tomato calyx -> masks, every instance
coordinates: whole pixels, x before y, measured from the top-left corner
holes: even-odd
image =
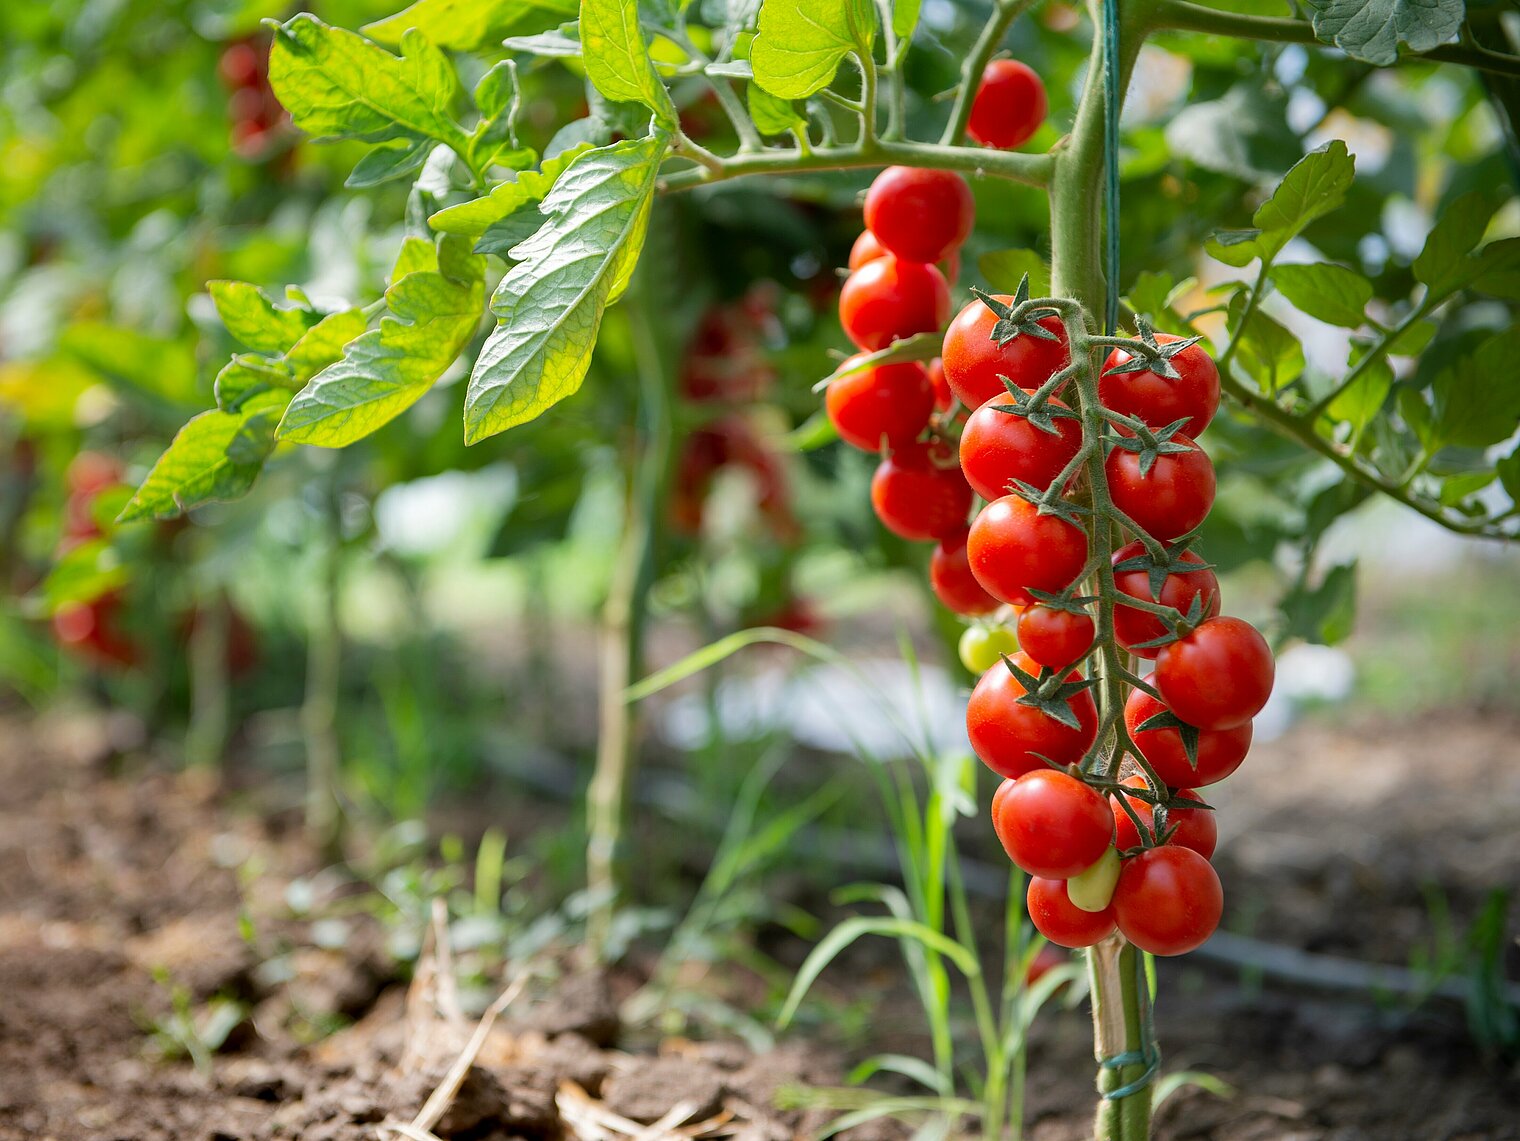
[[[975,286],[970,290],[997,318],[989,335],[1000,348],[1022,334],[1035,339],[1058,341],[1060,336],[1038,323],[1040,318],[1060,315],[1060,310],[1049,307],[1027,307],[1030,298],[1027,273],[1021,279],[1009,305]]]
[[[1043,388],[1033,393],[1026,391],[1005,375],[998,374],[1009,394],[1010,402],[991,405],[994,411],[1024,417],[1035,427],[1053,436],[1060,436],[1060,429],[1055,423],[1056,419],[1080,421],[1080,416],[1071,408],[1051,403]]]
[[[1098,678],[1080,678],[1074,681],[1067,680],[1070,670],[1056,670],[1042,666],[1038,677],[1020,668],[1006,655],[1001,655],[1003,663],[1025,692],[1016,699],[1016,703],[1034,708],[1061,724],[1072,729],[1081,729],[1081,721],[1069,703],[1072,698],[1096,685]],[[1065,771],[1065,766],[1056,766]]]
[[[1174,574],[1186,574],[1216,569],[1215,564],[1202,560],[1190,548],[1197,538],[1195,532],[1165,543],[1156,544],[1164,557],[1158,560],[1150,550],[1115,563],[1113,569],[1116,574],[1136,570],[1147,571],[1151,597],[1159,597],[1168,578]],[[1132,605],[1134,600],[1121,600],[1120,605]],[[1196,561],[1187,560],[1186,556],[1191,553]]]
[[[1164,709],[1139,724],[1135,729],[1139,732],[1144,732],[1171,728],[1177,730],[1189,765],[1196,771],[1198,764],[1198,755],[1201,731],[1197,727],[1184,722],[1171,709]]]
[[[1091,616],[1090,605],[1099,601],[1099,596],[1078,595],[1075,590],[1082,580],[1078,580],[1062,592],[1052,593],[1033,588],[1026,588],[1028,592],[1036,601],[1049,609],[1082,616]]]
[[[1137,319],[1136,324],[1138,336],[1135,342],[1126,342],[1124,350],[1131,353],[1129,360],[1105,370],[1102,375],[1111,376],[1148,372],[1169,380],[1182,380],[1181,375],[1171,363],[1172,358],[1201,341],[1201,336],[1163,343],[1158,341],[1153,328],[1144,319]]]
[[[1159,619],[1169,630],[1159,637],[1131,644],[1130,649],[1135,650],[1157,649],[1174,643],[1186,637],[1209,618],[1209,609],[1203,594],[1195,594],[1186,613],[1168,607],[1169,613],[1157,613]]]
[[[1104,417],[1122,425],[1134,434],[1129,436],[1117,435],[1109,436],[1106,441],[1116,448],[1138,455],[1139,474],[1144,478],[1148,475],[1161,455],[1185,454],[1197,450],[1197,444],[1180,432],[1188,422],[1188,417],[1181,418],[1159,429],[1149,429],[1141,420],[1105,410]]]

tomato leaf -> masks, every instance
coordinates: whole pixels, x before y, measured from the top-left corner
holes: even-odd
[[[869,55],[874,38],[876,15],[870,0],[765,0],[759,14],[758,33],[749,50],[756,82],[769,93],[784,99],[805,99],[831,84],[844,58],[851,53]]]
[[[387,314],[376,329],[365,332],[344,349],[342,359],[316,374],[285,410],[277,433],[280,439],[328,447],[343,447],[379,429],[419,400],[458,356],[478,326],[484,300],[483,261],[468,252],[468,243],[460,237],[443,237],[436,246],[416,237],[406,240],[414,259],[420,246],[432,259],[427,268],[413,268],[393,280],[386,293]]]
[[[1295,237],[1313,222],[1341,206],[1354,177],[1355,162],[1343,140],[1334,140],[1306,155],[1289,170],[1269,199],[1258,208],[1253,217],[1254,234],[1245,232],[1217,236],[1206,244],[1210,255],[1232,266],[1241,267],[1258,258],[1272,259]]]
[[[438,46],[449,50],[472,51],[509,36],[522,36],[550,30],[577,14],[578,0],[419,0],[397,14],[367,25],[362,29],[369,37],[382,44],[397,46],[408,29],[416,29]]]
[[[644,243],[657,173],[668,146],[667,136],[657,135],[640,140],[628,140],[582,154],[568,166],[540,206],[547,220],[534,235],[510,251],[518,263],[498,285],[490,305],[500,321],[482,349],[469,382],[465,413],[466,441],[472,443],[534,418],[581,387],[605,308],[624,293]]]
[[[1286,625],[1285,634],[1313,643],[1333,645],[1345,639],[1353,628],[1356,605],[1356,562],[1332,566],[1315,587],[1301,582],[1282,600],[1281,609]]]
[[[664,84],[656,73],[640,26],[637,0],[580,0],[580,36],[587,75],[596,90],[613,103],[641,103],[653,112],[658,122],[667,127],[675,127],[677,115]]]
[[[1360,433],[1381,409],[1391,391],[1394,378],[1392,369],[1385,360],[1380,360],[1369,367],[1329,403],[1325,411],[1334,419],[1350,423],[1354,434]]]
[[[542,200],[559,176],[581,154],[591,149],[589,144],[581,143],[551,158],[544,159],[538,171],[520,171],[515,179],[496,186],[488,195],[438,211],[428,218],[429,225],[437,232],[477,238],[493,225]]]
[[[1365,309],[1373,295],[1372,282],[1356,271],[1338,264],[1274,265],[1271,274],[1273,281],[1281,293],[1299,310],[1329,324],[1355,329],[1365,324]]]
[[[1484,447],[1500,442],[1512,434],[1520,417],[1520,376],[1515,369],[1515,362],[1520,356],[1520,329],[1512,327],[1484,341],[1473,353],[1439,373],[1434,383],[1434,439],[1443,445]]]
[[[806,120],[791,100],[784,99],[771,93],[752,81],[747,84],[746,97],[747,107],[757,129],[764,135],[781,135],[805,126]]]
[[[256,286],[245,282],[217,280],[208,283],[207,288],[219,316],[230,334],[248,348],[261,353],[282,354],[294,345],[321,316],[304,306],[279,306]]]
[[[208,502],[238,498],[251,488],[275,442],[275,424],[290,395],[282,392],[265,392],[248,400],[239,412],[229,413],[218,409],[199,414],[183,426],[149,473],[118,518],[123,523],[141,519],[164,519],[176,517],[189,509]]]
[[[1013,293],[1027,276],[1030,296],[1050,297],[1050,270],[1043,257],[1031,249],[1008,249],[984,254],[978,260],[978,270],[995,292]]]
[[[1427,52],[1455,37],[1465,17],[1465,3],[1461,0],[1311,0],[1311,18],[1317,38],[1339,48],[1355,59],[1381,66],[1397,62],[1401,43],[1416,52]]]
[[[1474,287],[1508,297],[1514,289],[1520,269],[1520,239],[1504,239],[1493,242],[1474,252],[1505,198],[1486,191],[1475,191],[1459,197],[1444,211],[1431,231],[1421,252],[1413,263],[1414,274],[1429,290],[1428,304],[1442,299],[1462,289]]]

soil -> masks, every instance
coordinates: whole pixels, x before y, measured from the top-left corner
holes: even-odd
[[[278,971],[256,950],[295,932],[268,925],[291,881],[315,867],[287,818],[238,812],[209,779],[164,771],[145,756],[132,723],[78,714],[29,722],[0,718],[0,1141],[303,1139],[319,1141],[405,1135],[384,1127],[411,1122],[465,1048],[476,1021],[458,1014],[435,973],[424,970],[407,987],[369,929],[325,951],[309,937],[287,939]],[[1495,886],[1514,886],[1520,866],[1520,726],[1496,717],[1467,716],[1395,726],[1306,726],[1263,746],[1215,798],[1225,838],[1218,860],[1230,897],[1232,930],[1313,951],[1403,965],[1430,932],[1431,883],[1460,931]],[[1164,1070],[1206,1070],[1238,1091],[1230,1097],[1184,1087],[1159,1111],[1157,1136],[1185,1141],[1506,1141],[1520,1138],[1520,1069],[1483,1056],[1458,1004],[1377,1002],[1365,994],[1291,990],[1268,975],[1200,957],[1161,964],[1160,1037],[1168,1052]],[[512,1005],[485,1037],[432,1134],[449,1139],[628,1137],[658,1119],[686,1134],[778,1141],[815,1132],[828,1116],[774,1107],[783,1086],[840,1083],[842,1059],[833,1045],[796,1040],[758,1057],[736,1043],[669,1040],[619,1048],[614,999],[626,979],[573,975]],[[1081,1141],[1092,1106],[1090,1042],[1082,1015],[1047,1009],[1033,1035],[1026,1116],[1031,1141]],[[914,1013],[890,975],[865,964],[825,975],[825,985],[875,987],[870,1049],[922,1050]],[[201,1069],[161,1048],[177,1001],[203,1017],[215,1001],[237,1001],[249,1014]],[[866,1127],[871,1137],[905,1137],[895,1125]],[[319,1037],[332,1014],[347,1018],[345,1029]],[[257,938],[246,939],[248,916],[260,916]],[[1517,975],[1511,920],[1509,976]]]

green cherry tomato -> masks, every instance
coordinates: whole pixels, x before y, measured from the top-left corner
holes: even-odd
[[[1111,845],[1098,860],[1076,876],[1067,881],[1068,897],[1073,906],[1087,912],[1098,913],[1105,911],[1109,907],[1121,870],[1121,862],[1117,848]]]
[[[1002,655],[1011,655],[1017,652],[1019,647],[1015,628],[1007,626],[992,626],[979,624],[970,626],[963,632],[958,644],[958,654],[963,665],[970,673],[980,676],[1000,661]]]

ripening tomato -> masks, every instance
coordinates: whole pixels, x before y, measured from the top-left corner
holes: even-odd
[[[1114,632],[1116,640],[1130,652],[1142,658],[1155,659],[1160,647],[1136,647],[1167,635],[1168,631],[1159,616],[1122,604],[1124,596],[1172,607],[1184,615],[1188,613],[1196,596],[1204,596],[1203,618],[1216,616],[1220,610],[1220,591],[1217,577],[1212,569],[1172,572],[1164,578],[1159,597],[1152,595],[1148,568],[1115,571],[1115,584],[1121,596],[1114,611]],[[1146,554],[1142,542],[1134,541],[1119,549],[1112,558],[1115,566]],[[1180,561],[1207,567],[1204,560],[1190,550],[1180,555]]]
[[[1024,332],[999,345],[991,338],[998,316],[978,298],[961,310],[945,333],[942,356],[947,383],[967,408],[978,409],[992,397],[1008,393],[1000,376],[1007,376],[1015,385],[1033,391],[1069,364],[1069,349],[1063,325],[1057,316],[1042,317],[1037,323],[1056,337],[1048,340]],[[994,299],[1011,305],[1011,296],[1003,295]]]
[[[67,602],[58,607],[52,618],[54,636],[60,645],[98,664],[125,667],[136,665],[143,658],[138,645],[120,629],[119,614],[124,599],[119,591],[111,591],[87,602]]]
[[[1079,728],[1070,728],[1036,707],[1018,702],[1027,691],[1000,660],[986,671],[974,689],[967,705],[967,731],[975,753],[990,769],[1009,779],[1047,769],[1042,756],[1059,765],[1079,762],[1096,737],[1097,713],[1090,691],[1084,690],[1068,698],[1066,703],[1079,722]],[[1038,676],[1040,666],[1021,653],[1009,659],[1027,673]],[[1064,680],[1077,682],[1082,676],[1074,670]]]
[[[851,274],[842,287],[839,300],[840,322],[847,336],[861,349],[870,352],[886,348],[895,340],[942,329],[949,312],[949,291],[944,276],[932,265],[909,262],[887,256],[869,262]]]
[[[976,616],[988,614],[997,609],[1000,603],[984,589],[971,572],[967,558],[966,539],[969,529],[964,528],[957,533],[941,539],[931,557],[929,568],[929,578],[932,590],[943,605],[955,613],[967,616]]]
[[[1138,727],[1155,716],[1169,710],[1165,704],[1141,690],[1134,688],[1126,701],[1125,722],[1132,741],[1158,776],[1171,787],[1200,788],[1223,780],[1239,768],[1248,753],[1253,734],[1253,724],[1248,720],[1227,730],[1199,730],[1195,766],[1189,762],[1179,729],[1173,728],[1142,730]]]
[[[1030,138],[1044,121],[1048,110],[1048,100],[1043,82],[1031,68],[1017,60],[1003,59],[989,62],[975,94],[967,126],[971,138],[984,145],[1001,149],[1010,149],[1020,146]]]
[[[1105,797],[1083,782],[1066,773],[1045,767],[1018,778],[994,805],[994,828],[1010,859],[1028,874],[1063,881],[1083,871],[1102,857],[1113,839],[1113,819]]]
[[[1217,927],[1224,907],[1221,883],[1209,861],[1193,850],[1175,845],[1151,848],[1125,861],[1112,904],[1119,931],[1137,947],[1152,954],[1166,956],[1186,953],[1202,945]]]
[[[888,255],[888,252],[870,230],[863,230],[853,244],[848,261],[848,268],[853,272],[869,262]]]
[[[1111,370],[1128,362],[1132,355],[1121,349],[1114,349],[1105,361],[1099,383],[1099,401],[1110,410],[1137,418],[1150,427],[1160,429],[1182,419],[1187,419],[1180,431],[1195,439],[1214,418],[1220,403],[1220,382],[1216,364],[1199,343],[1175,354],[1169,361],[1180,379],[1169,379],[1151,371],[1114,374]],[[1169,334],[1156,334],[1156,341],[1164,346],[1185,339]]]
[[[1024,606],[1034,601],[1030,588],[1057,594],[1071,584],[1084,570],[1088,555],[1088,541],[1085,531],[1053,514],[1041,515],[1033,504],[1019,496],[1007,495],[986,505],[972,523],[968,545],[968,556],[972,572],[987,590],[1002,601]]]
[[[1207,809],[1170,808],[1167,812],[1166,827],[1176,826],[1176,831],[1167,842],[1196,851],[1206,859],[1212,856],[1217,846],[1218,830],[1213,811]],[[1132,819],[1115,797],[1111,802],[1115,825],[1115,846],[1122,851],[1141,846],[1142,840]],[[1143,799],[1126,793],[1126,800],[1148,830],[1153,828],[1154,806]],[[1146,789],[1148,785],[1143,775],[1135,774],[1122,781],[1123,786]],[[1196,801],[1203,800],[1194,790],[1184,788],[1176,791],[1177,798]]]
[[[1206,453],[1187,437],[1178,433],[1171,441],[1188,446],[1187,452],[1158,455],[1147,474],[1141,475],[1139,455],[1115,446],[1105,464],[1105,473],[1114,505],[1154,538],[1165,541],[1179,537],[1191,531],[1203,522],[1214,502],[1216,488],[1214,468]]]
[[[1073,613],[1037,603],[1025,610],[1018,621],[1018,634],[1021,647],[1033,661],[1053,669],[1059,669],[1074,664],[1086,655],[1092,647],[1096,631],[1095,623],[1090,615]]]
[[[232,90],[262,85],[264,81],[264,61],[253,41],[244,40],[229,44],[222,53],[218,63],[218,71],[224,83]]]
[[[876,177],[866,195],[864,210],[865,225],[883,247],[896,257],[912,262],[935,263],[956,250],[970,234],[974,224],[975,204],[970,188],[961,175],[946,169],[887,167]]]
[[[930,362],[927,368],[934,394],[936,411],[945,412],[950,409],[955,399],[955,395],[951,390],[946,380],[941,358],[935,357]]]
[[[1026,901],[1028,914],[1033,925],[1050,943],[1073,949],[1091,946],[1110,936],[1117,926],[1113,906],[1098,912],[1084,911],[1070,902],[1066,879],[1033,877],[1028,885]]]
[[[915,443],[896,449],[878,467],[872,479],[871,498],[877,516],[888,529],[903,538],[918,541],[936,540],[954,534],[964,527],[973,496],[958,467],[946,450],[935,444]]]
[[[958,655],[965,669],[979,677],[1000,662],[1002,655],[1013,655],[1019,650],[1015,630],[1011,626],[977,624],[967,627],[958,641]]]
[[[1018,413],[999,410],[1010,401],[1006,392],[987,401],[968,417],[960,441],[960,461],[968,482],[979,495],[991,501],[1012,492],[1017,480],[1045,490],[1079,451],[1082,443],[1082,428],[1078,419],[1054,418],[1055,433],[1048,432]],[[1053,399],[1048,402],[1053,409],[1067,410],[1065,403]]]
[[[1221,730],[1245,724],[1262,709],[1271,693],[1275,670],[1272,653],[1265,639],[1249,622],[1225,615],[1205,621],[1185,637],[1161,649],[1152,681],[1166,703],[1181,720],[1200,729]]]
[[[829,418],[842,439],[858,449],[875,452],[912,443],[927,425],[934,408],[933,388],[927,370],[918,362],[902,362],[869,367],[831,381],[826,391],[825,404]],[[841,369],[859,363],[861,354],[842,362]]]

